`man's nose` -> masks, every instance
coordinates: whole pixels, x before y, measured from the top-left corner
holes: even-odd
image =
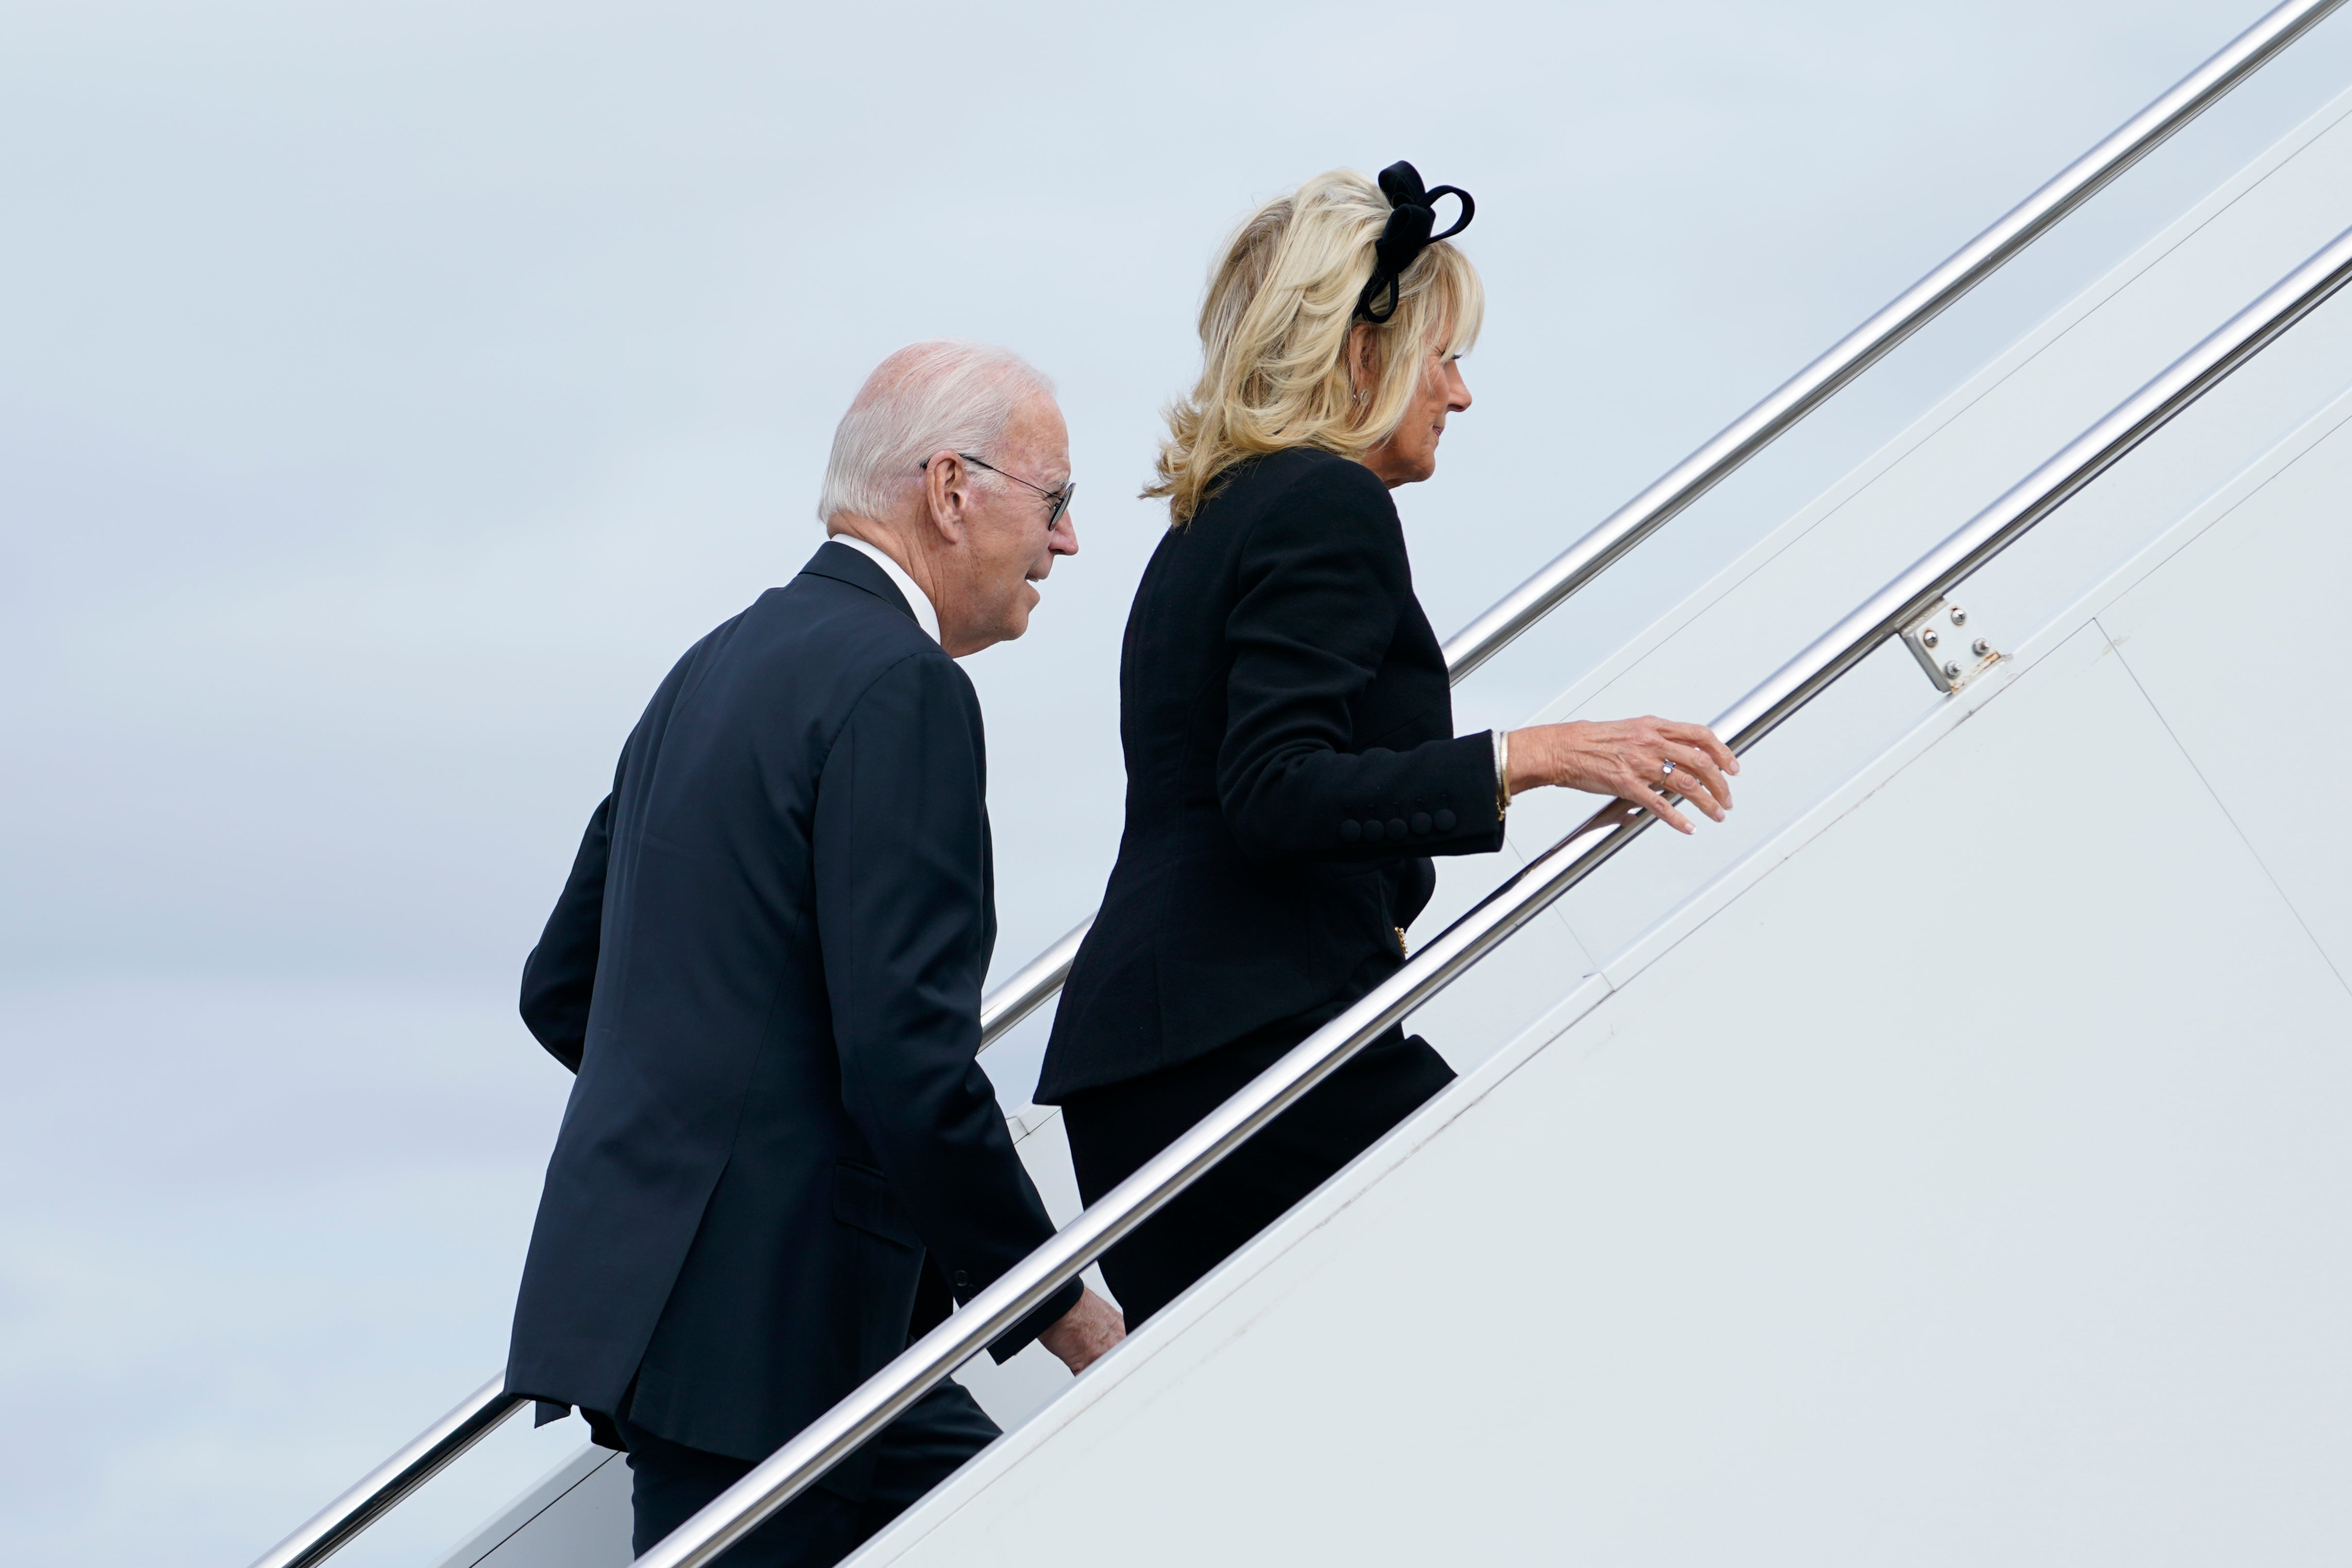
[[[1066,513],[1049,532],[1048,541],[1049,550],[1054,553],[1074,555],[1078,552],[1079,548],[1073,513]]]

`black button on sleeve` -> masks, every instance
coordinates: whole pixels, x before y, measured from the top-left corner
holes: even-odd
[[[1391,818],[1386,825],[1388,837],[1401,840],[1406,836],[1407,826],[1403,818]]]
[[[1441,832],[1450,832],[1455,827],[1457,819],[1455,815],[1451,809],[1442,809],[1435,814],[1434,821],[1437,830]]]
[[[1383,838],[1383,826],[1378,819],[1370,819],[1363,823],[1363,835],[1368,841],[1378,842]]]
[[[1352,843],[1358,841],[1362,836],[1363,829],[1359,822],[1352,820],[1342,821],[1339,829],[1339,836],[1343,842]]]
[[[1415,836],[1425,836],[1431,831],[1432,818],[1427,812],[1416,812],[1411,819],[1411,829]]]

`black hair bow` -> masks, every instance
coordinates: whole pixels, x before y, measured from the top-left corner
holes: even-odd
[[[1453,237],[1467,227],[1475,215],[1475,204],[1468,193],[1447,184],[1425,192],[1421,175],[1410,162],[1399,161],[1381,172],[1378,183],[1393,208],[1375,248],[1375,270],[1360,296],[1355,316],[1377,323],[1386,323],[1397,309],[1401,278],[1431,243]],[[1449,195],[1458,197],[1462,216],[1450,228],[1433,236],[1435,200]],[[1374,307],[1385,291],[1385,305]]]

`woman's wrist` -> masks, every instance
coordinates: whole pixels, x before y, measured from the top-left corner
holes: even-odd
[[[1506,770],[1499,787],[1506,800],[1514,795],[1556,783],[1546,763],[1549,753],[1548,731],[1559,730],[1559,725],[1530,727],[1500,734],[1498,752]]]

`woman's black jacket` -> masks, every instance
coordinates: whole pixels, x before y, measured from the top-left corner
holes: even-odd
[[[1346,1005],[1402,963],[1399,936],[1434,890],[1431,855],[1493,852],[1502,842],[1489,733],[1455,738],[1443,651],[1414,594],[1400,518],[1381,481],[1357,461],[1297,447],[1248,462],[1158,547],[1142,578],[1126,630],[1121,661],[1121,731],[1128,778],[1124,835],[1101,910],[1075,963],[1060,1002],[1036,1097],[1045,1103],[1193,1059],[1264,1025]]]

